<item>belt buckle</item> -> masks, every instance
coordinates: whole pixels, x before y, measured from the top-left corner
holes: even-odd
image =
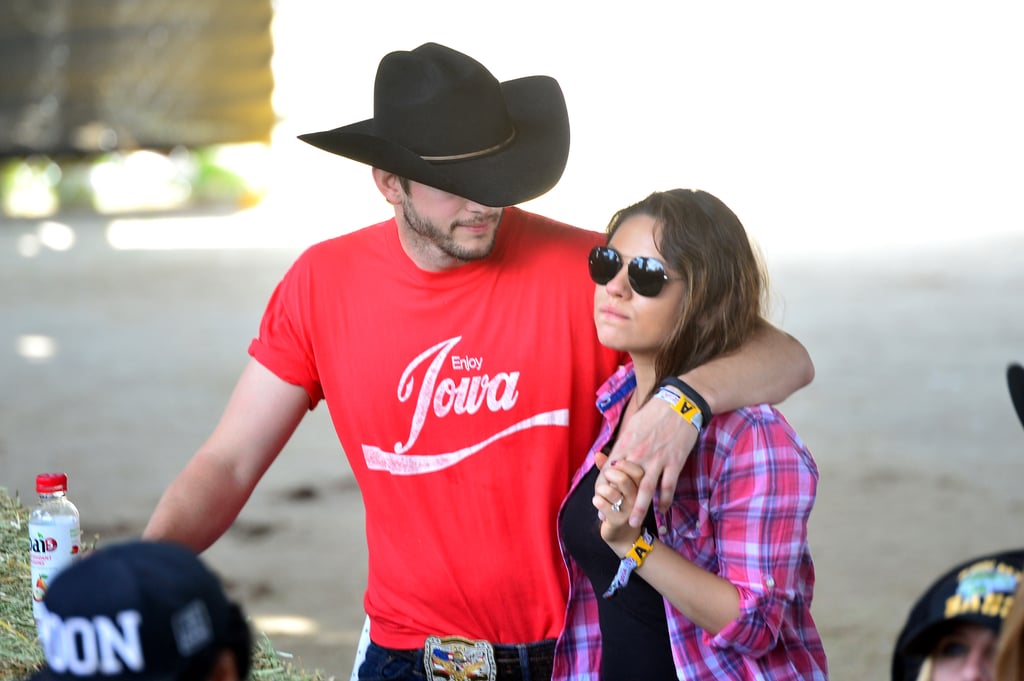
[[[489,642],[481,640],[472,640],[455,636],[443,637],[431,636],[426,639],[424,650],[424,664],[427,678],[433,681],[496,681],[496,666],[493,647]]]

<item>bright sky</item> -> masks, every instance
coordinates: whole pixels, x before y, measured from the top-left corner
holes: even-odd
[[[275,105],[283,118],[274,147],[278,194],[300,209],[304,226],[334,233],[383,218],[387,210],[363,166],[295,142],[294,135],[371,117],[373,79],[380,57],[392,49],[411,49],[427,41],[442,42],[479,59],[501,80],[542,73],[558,78],[567,97],[573,136],[569,164],[558,187],[528,207],[575,224],[601,230],[613,211],[657,189],[685,186],[709,190],[729,204],[767,251],[823,251],[944,241],[1024,228],[1024,214],[1019,199],[1024,180],[1024,40],[1024,5],[1012,1],[946,2],[691,2],[577,3],[528,0],[503,6],[475,1],[345,3],[334,0],[278,0]]]

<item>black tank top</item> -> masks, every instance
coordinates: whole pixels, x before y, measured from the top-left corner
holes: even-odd
[[[601,678],[610,681],[676,679],[676,671],[673,661],[663,597],[634,572],[626,586],[616,591],[611,598],[602,598],[616,573],[620,560],[600,536],[600,522],[592,502],[598,470],[595,465],[579,483],[567,501],[560,519],[560,529],[567,550],[589,579],[597,596],[602,642],[602,658]],[[643,524],[657,537],[653,511],[649,509]]]

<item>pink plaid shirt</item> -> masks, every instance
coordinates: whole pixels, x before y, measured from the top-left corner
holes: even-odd
[[[678,679],[690,681],[734,679],[827,680],[827,659],[810,611],[815,573],[807,541],[807,521],[815,500],[818,472],[810,453],[782,415],[768,404],[716,415],[702,434],[681,475],[671,509],[665,516],[657,512],[658,527],[667,529],[658,538],[698,566],[731,581],[740,593],[740,616],[713,637],[692,623],[665,600],[665,607]],[[567,553],[563,541],[562,550],[570,574],[570,591],[564,629],[556,645],[553,681],[600,679],[601,640],[596,597],[588,579]],[[609,440],[636,383],[631,363],[617,372],[599,389],[598,407],[605,417],[601,432],[573,481],[573,488],[593,464],[594,456]]]

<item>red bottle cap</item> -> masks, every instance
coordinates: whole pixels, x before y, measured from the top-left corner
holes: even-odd
[[[36,481],[36,490],[38,494],[51,494],[57,492],[67,492],[67,475],[64,473],[44,473],[37,475]]]

